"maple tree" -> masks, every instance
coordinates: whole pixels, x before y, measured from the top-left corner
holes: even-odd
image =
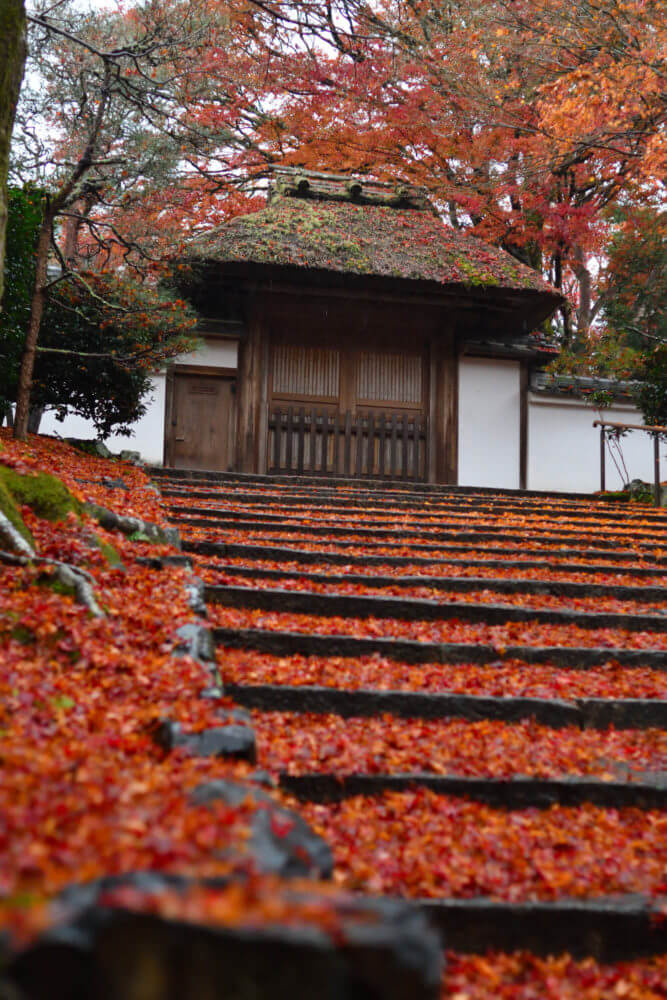
[[[397,177],[426,185],[450,225],[468,227],[549,275],[553,283],[569,295],[570,305],[561,316],[561,339],[569,346],[583,346],[593,317],[596,269],[589,259],[603,250],[608,238],[604,212],[627,197],[665,199],[660,180],[664,173],[664,25],[656,2],[600,0],[573,5],[559,0],[495,0],[491,3],[466,0],[451,3],[339,0],[333,3],[261,5],[274,19],[286,52],[280,125],[273,134],[273,150],[289,162],[305,166],[354,170],[389,179]],[[272,140],[270,123],[264,139]]]
[[[227,10],[204,2],[186,3],[174,0],[167,6],[145,1],[122,12],[81,13],[72,2],[38,9],[28,17],[31,29],[30,64],[38,83],[24,86],[19,106],[14,147],[14,177],[18,183],[37,179],[48,189],[37,243],[34,287],[18,385],[15,436],[25,440],[33,368],[47,290],[63,278],[77,279],[81,268],[133,267],[154,283],[162,249],[169,248],[169,200],[177,193],[178,204],[187,206],[191,178],[203,173],[204,154],[215,155],[214,176],[227,152],[253,145],[244,133],[250,101],[238,101],[233,82],[217,87],[230,73],[224,51],[231,44]],[[61,271],[56,278],[47,276],[49,253],[55,254]],[[206,113],[212,103],[218,111],[217,122]],[[210,73],[214,53],[218,72]],[[208,189],[212,203],[215,184]]]

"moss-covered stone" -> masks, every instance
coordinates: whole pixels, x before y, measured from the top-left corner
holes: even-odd
[[[73,585],[66,583],[54,574],[44,573],[39,575],[36,581],[37,585],[50,590],[62,596],[66,596],[76,598],[76,589]]]
[[[29,530],[22,519],[19,509],[5,479],[5,474],[11,470],[0,467],[0,510],[13,526],[31,546],[33,543],[33,538]]]
[[[15,507],[28,506],[37,516],[53,522],[64,520],[70,512],[81,514],[81,504],[69,492],[62,482],[55,477],[44,473],[33,475],[20,475],[10,468],[0,468],[0,480],[13,500]]]

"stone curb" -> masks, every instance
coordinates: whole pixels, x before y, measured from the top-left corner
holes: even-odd
[[[528,663],[546,663],[561,667],[582,670],[612,662],[625,667],[648,667],[659,670],[667,670],[667,654],[661,651],[637,649],[614,648],[506,646],[502,651],[491,645],[460,643],[434,643],[403,639],[358,638],[342,635],[322,635],[254,629],[232,629],[217,627],[212,630],[217,644],[237,648],[253,649],[278,655],[300,654],[305,655],[352,657],[377,654],[395,661],[407,663],[464,663],[491,664],[500,660],[520,659]]]
[[[554,805],[572,807],[588,804],[610,809],[635,808],[650,810],[667,810],[667,774],[650,781],[646,776],[639,776],[637,781],[604,781],[587,776],[568,776],[550,779],[519,775],[509,778],[493,778],[421,773],[393,774],[351,774],[311,773],[296,775],[281,773],[280,787],[303,802],[337,802],[354,796],[375,796],[390,791],[406,791],[417,788],[427,788],[439,795],[465,797],[500,810],[547,809]]]
[[[376,617],[412,621],[444,621],[454,619],[462,621],[492,625],[502,625],[508,622],[573,625],[592,629],[615,628],[637,631],[667,632],[667,617],[638,614],[580,612],[563,609],[529,609],[495,603],[442,602],[426,599],[389,597],[370,595],[321,594],[316,592],[284,589],[254,589],[247,587],[206,585],[204,592],[207,601],[227,607],[293,613],[360,618]]]
[[[494,720],[508,723],[533,719],[539,724],[553,728],[576,726],[583,729],[638,729],[663,728],[667,722],[667,701],[652,699],[575,699],[571,700],[518,697],[496,697],[459,694],[377,690],[348,690],[319,686],[253,685],[225,683],[226,693],[242,706],[263,710],[321,714],[334,714],[344,717],[371,717],[387,713],[402,718],[441,719],[460,718],[472,721]]]
[[[637,894],[626,897],[587,899],[562,899],[552,902],[538,902],[514,903],[481,899],[449,899],[419,900],[420,906],[431,922],[443,935],[449,948],[466,952],[484,953],[489,949],[507,952],[524,949],[543,956],[567,952],[577,958],[590,956],[603,963],[619,962],[664,953],[666,940],[664,915],[652,907],[650,900]]]

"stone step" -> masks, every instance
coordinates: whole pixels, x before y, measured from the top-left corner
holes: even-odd
[[[280,524],[286,530],[304,528],[308,530],[312,525],[312,515],[293,515],[287,512],[271,513],[264,509],[238,511],[230,508],[213,508],[179,505],[169,505],[171,519],[193,518],[192,524],[231,522],[249,524],[254,523],[271,525]],[[662,545],[667,547],[667,533],[663,538],[653,528],[646,530],[614,530],[611,535],[609,525],[584,525],[587,531],[563,529],[560,520],[549,524],[542,519],[530,525],[521,525],[521,535],[554,536],[580,539],[582,535],[589,538],[608,537],[610,543],[630,542],[656,547]],[[415,537],[440,538],[442,533],[460,535],[459,522],[469,528],[473,525],[475,535],[486,532],[515,538],[517,525],[506,524],[500,519],[495,520],[478,518],[476,511],[467,513],[458,520],[444,519],[437,522],[430,520],[425,525],[420,518],[408,523],[400,521],[400,532]],[[327,519],[331,524],[323,523],[323,519],[318,517],[317,531],[359,533],[358,523],[363,523],[363,531],[375,535],[397,532],[396,518],[378,518],[360,510],[358,519],[350,518],[342,522],[340,516],[332,515]]]
[[[543,956],[568,953],[577,958],[592,957],[603,963],[628,961],[646,956],[664,954],[666,941],[664,917],[659,903],[638,894],[591,899],[563,898],[553,901],[535,901],[520,903],[490,900],[486,898],[418,900],[419,904],[433,926],[439,930],[447,947],[462,952],[483,954],[490,950],[508,952],[525,950]]]
[[[216,644],[235,648],[250,649],[277,655],[303,655],[357,657],[377,654],[400,663],[460,663],[491,664],[508,660],[521,660],[527,663],[545,663],[561,668],[582,670],[611,663],[624,667],[645,667],[663,671],[667,670],[667,655],[664,651],[642,649],[552,646],[545,647],[512,645],[499,648],[483,643],[435,643],[407,639],[361,638],[344,635],[324,635],[272,630],[215,627],[212,631]]]
[[[534,513],[542,517],[567,517],[568,521],[579,519],[615,523],[647,523],[667,526],[667,514],[655,508],[642,505],[605,504],[598,501],[587,504],[575,501],[553,503],[545,506],[544,502],[519,501],[499,499],[468,500],[453,496],[427,500],[420,504],[417,499],[396,499],[389,496],[384,503],[372,494],[359,495],[351,491],[349,496],[339,496],[331,493],[311,492],[294,493],[259,491],[252,492],[246,490],[241,493],[223,489],[199,489],[191,487],[162,487],[161,495],[170,499],[204,499],[230,503],[271,506],[275,504],[303,509],[367,511],[370,506],[392,510],[412,512],[416,515],[447,513],[458,513],[464,516],[470,513],[487,512],[501,516],[507,513]]]
[[[667,809],[667,775],[638,775],[630,781],[600,781],[592,777],[568,776],[547,779],[528,776],[515,776],[511,778],[493,778],[421,773],[399,774],[342,774],[316,772],[297,775],[281,773],[280,785],[284,791],[302,801],[311,802],[336,802],[350,797],[380,795],[389,791],[403,792],[422,786],[440,795],[464,797],[502,810],[547,809],[554,805],[573,807],[588,804],[610,809],[635,808],[660,811]]]
[[[182,547],[184,552],[199,555],[299,563],[305,565],[325,563],[344,566],[352,565],[369,566],[384,565],[395,566],[418,565],[430,566],[460,563],[461,567],[475,567],[521,569],[543,568],[554,572],[573,573],[603,573],[609,575],[631,575],[641,577],[652,577],[663,574],[662,567],[633,567],[599,564],[555,563],[548,559],[479,559],[433,558],[398,556],[328,552],[324,550],[313,551],[272,545],[261,545],[241,543],[223,543],[185,540]],[[474,547],[466,546],[447,549],[443,551],[464,552],[475,551]],[[526,549],[494,550],[494,552],[502,551],[511,554],[525,555]],[[433,551],[442,552],[444,547],[434,547]]]
[[[248,587],[219,586],[205,585],[204,600],[227,607],[256,609],[294,614],[302,614],[333,617],[368,618],[386,618],[410,621],[445,621],[453,619],[490,625],[502,625],[509,622],[534,622],[552,625],[571,625],[594,629],[616,628],[637,631],[667,632],[667,616],[640,614],[599,613],[572,611],[565,609],[530,609],[509,605],[491,603],[441,602],[435,600],[367,595],[323,594],[315,592],[280,589],[255,589]]]
[[[650,552],[659,547],[659,542],[627,535],[620,538],[599,537],[590,533],[560,531],[547,534],[537,528],[519,532],[509,531],[501,526],[470,531],[448,530],[415,530],[405,529],[306,524],[301,522],[291,523],[285,519],[273,521],[264,519],[256,521],[232,517],[192,517],[171,510],[169,518],[170,523],[192,527],[257,532],[269,535],[274,534],[296,533],[309,537],[329,537],[347,539],[351,536],[356,536],[360,539],[394,541],[405,544],[429,542],[465,542],[478,544],[502,539],[508,542],[519,543],[534,536],[554,546],[564,542],[583,542],[594,540],[596,548],[588,551],[618,550],[620,544],[629,545]],[[656,556],[654,560],[667,562],[667,557]]]
[[[589,493],[526,490],[490,487],[473,487],[384,479],[328,477],[324,476],[268,475],[244,473],[167,468],[160,466],[147,466],[146,471],[155,479],[181,483],[204,482],[231,484],[248,487],[263,485],[279,486],[299,489],[307,487],[313,487],[325,490],[358,490],[369,493],[385,492],[391,496],[397,493],[435,495],[442,493],[446,495],[528,497],[579,500],[590,503],[595,500],[594,495]]]
[[[329,573],[302,573],[293,569],[269,569],[231,565],[227,567],[209,563],[205,568],[211,571],[218,571],[226,576],[277,581],[286,580],[305,581],[312,584],[369,586],[380,589],[394,587],[404,589],[420,587],[448,592],[468,593],[483,590],[509,594],[537,594],[567,598],[605,597],[620,600],[644,602],[667,602],[667,586],[637,586],[526,579],[516,579],[481,577],[388,576],[354,573],[337,574]]]
[[[489,720],[510,723],[533,719],[538,724],[552,728],[575,726],[584,729],[604,730],[612,726],[616,729],[644,729],[665,727],[667,723],[667,701],[655,699],[607,699],[599,698],[551,699],[531,697],[499,697],[433,692],[355,689],[349,690],[320,686],[224,683],[225,693],[245,708],[308,714],[333,714],[344,718],[380,716],[386,714],[401,718],[441,719],[460,718],[472,721]]]

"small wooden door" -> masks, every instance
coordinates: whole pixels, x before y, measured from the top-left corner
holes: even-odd
[[[171,467],[200,470],[227,471],[232,467],[234,459],[235,419],[235,378],[227,376],[175,372],[169,381],[171,387],[167,402],[167,434],[166,463]]]

